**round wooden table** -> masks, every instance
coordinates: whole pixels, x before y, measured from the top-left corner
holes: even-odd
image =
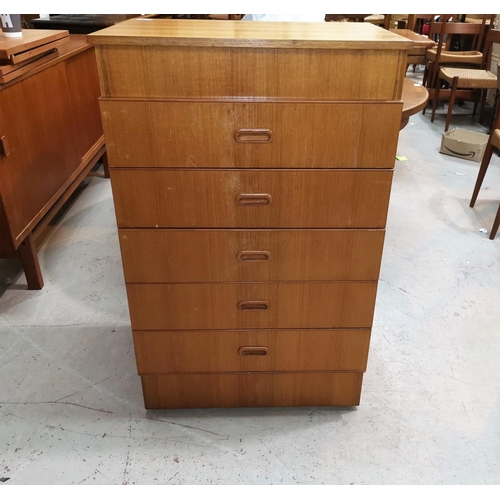
[[[405,78],[403,85],[402,96],[403,106],[400,130],[406,126],[409,120],[409,117],[424,109],[429,99],[429,94],[426,88],[419,84],[408,78]]]

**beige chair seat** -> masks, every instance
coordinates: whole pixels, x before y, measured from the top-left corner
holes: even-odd
[[[368,23],[383,25],[385,20],[385,15],[379,14],[373,14],[364,18],[364,22],[370,22]]]
[[[462,68],[442,67],[439,73],[439,77],[451,84],[454,78],[459,77],[458,87],[463,88],[470,88],[493,89],[497,87],[497,76],[489,71],[476,69]]]
[[[446,51],[442,50],[440,56],[440,64],[452,63],[457,64],[474,64],[478,65],[482,64],[483,58],[483,54],[478,51]],[[436,60],[437,50],[436,48],[432,48],[427,50],[426,55],[426,59],[433,62]]]

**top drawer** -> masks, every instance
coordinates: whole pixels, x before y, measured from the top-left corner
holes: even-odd
[[[102,95],[106,97],[264,97],[300,99],[353,100],[400,100],[406,57],[405,51],[387,50],[266,49],[260,48],[129,46],[108,45],[96,47]]]
[[[401,119],[402,104],[398,102],[386,103],[328,103],[240,102],[212,102],[117,100],[102,99],[100,103],[108,157],[111,167],[123,167],[260,168],[393,168]]]

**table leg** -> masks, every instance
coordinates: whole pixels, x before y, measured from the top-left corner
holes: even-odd
[[[26,277],[29,290],[40,290],[43,288],[44,284],[36,248],[33,235],[29,234],[21,244],[18,249],[24,270]]]

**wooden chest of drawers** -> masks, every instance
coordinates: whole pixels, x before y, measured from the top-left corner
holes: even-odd
[[[229,21],[179,21],[134,19],[88,36],[95,45],[101,82],[101,107],[137,361],[147,408],[315,405],[351,406],[359,404],[363,374],[366,367],[402,104],[400,100],[409,41],[369,24],[333,23],[265,23]]]

